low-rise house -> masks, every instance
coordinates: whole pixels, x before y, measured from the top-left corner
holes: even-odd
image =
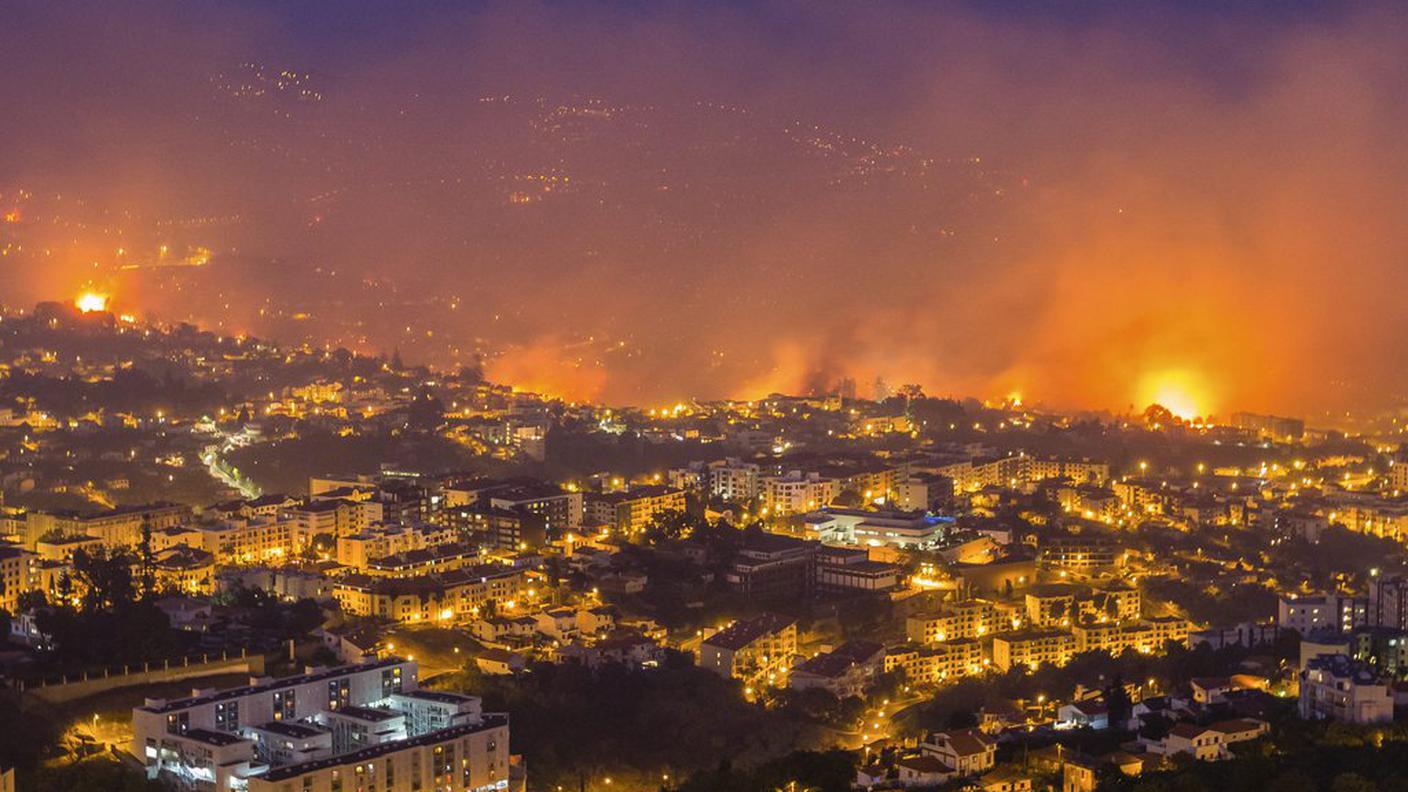
[[[854,786],[864,789],[869,789],[885,785],[888,780],[889,771],[881,765],[865,765],[857,769],[857,774]]]
[[[1193,700],[1197,703],[1205,705],[1222,702],[1228,693],[1233,689],[1232,682],[1228,677],[1203,677],[1190,680],[1190,686]]]
[[[1255,740],[1268,733],[1270,729],[1268,722],[1249,718],[1239,718],[1235,719],[1216,722],[1210,725],[1210,729],[1221,734],[1224,744],[1228,745]]]
[[[1061,767],[1062,777],[1062,792],[1093,792],[1096,788],[1096,776],[1101,764],[1096,758],[1077,754],[1069,754],[1064,757]]]
[[[1014,768],[1008,767],[1000,767],[980,777],[978,784],[979,788],[984,792],[1032,792],[1032,781],[1031,777]]]
[[[536,634],[537,621],[534,617],[525,615],[512,617],[498,616],[473,620],[468,626],[469,633],[482,642],[502,642],[507,640],[528,638]]]
[[[609,664],[619,665],[632,670],[658,666],[663,656],[663,648],[653,640],[640,634],[622,633],[606,637],[590,645],[577,640],[554,651],[553,655],[555,662],[574,662],[593,669]]]
[[[1174,726],[1160,744],[1150,749],[1170,756],[1182,753],[1188,754],[1201,761],[1214,761],[1226,758],[1230,755],[1227,750],[1224,734],[1211,728],[1188,723],[1181,723]]]
[[[930,733],[919,747],[922,755],[935,757],[950,767],[959,775],[968,776],[980,774],[992,768],[995,762],[996,740],[978,730],[958,730]]]
[[[956,778],[959,774],[940,759],[929,755],[921,755],[898,760],[896,764],[900,784],[905,787],[935,786]]]
[[[1090,699],[1085,701],[1073,702],[1058,707],[1056,728],[1089,728],[1095,730],[1109,729],[1110,724],[1108,707],[1102,700]]]
[[[507,675],[521,672],[526,666],[526,660],[521,654],[502,649],[491,648],[483,651],[475,657],[476,666],[484,673],[494,675]]]

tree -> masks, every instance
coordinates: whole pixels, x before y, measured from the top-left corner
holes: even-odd
[[[1122,675],[1116,674],[1105,692],[1105,699],[1108,711],[1108,719],[1111,727],[1120,728],[1132,717],[1133,703],[1124,683]]]
[[[17,599],[17,611],[21,613],[43,607],[47,605],[47,599],[43,591],[38,589],[34,589],[28,591],[22,592]],[[60,578],[60,584],[68,579],[66,575]]]
[[[144,517],[141,529],[140,558],[141,562],[140,573],[140,593],[143,599],[150,598],[154,594],[155,584],[154,562],[152,544],[152,530],[150,520]]]
[[[74,574],[83,587],[83,609],[89,612],[112,608],[135,601],[135,592],[132,576],[132,553],[122,549],[110,550],[103,548],[90,549],[79,549],[74,554],[72,563]]]
[[[1378,786],[1363,776],[1353,772],[1347,772],[1337,775],[1330,784],[1331,792],[1377,792]]]
[[[652,543],[664,540],[677,540],[691,532],[694,526],[693,522],[685,512],[680,510],[671,509],[659,512],[654,516],[651,523],[646,530],[646,539]]]

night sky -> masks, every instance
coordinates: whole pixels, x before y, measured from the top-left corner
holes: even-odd
[[[1305,413],[1393,404],[1408,383],[1408,310],[1399,296],[1407,278],[1408,7],[1400,3],[630,3],[272,2],[0,3],[0,300],[18,307],[94,289],[110,294],[115,310],[310,343],[389,352],[445,366],[482,361],[491,376],[554,394],[649,405],[689,398],[826,390],[842,378],[922,383],[932,395],[1002,396],[1013,392],[1057,406],[1121,410],[1162,399],[1185,412],[1282,411]]]

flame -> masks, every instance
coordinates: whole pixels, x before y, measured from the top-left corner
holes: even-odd
[[[90,291],[81,293],[75,300],[75,305],[82,313],[99,312],[107,310],[109,297],[105,294]]]
[[[1207,415],[1209,411],[1209,390],[1203,377],[1198,372],[1187,369],[1166,369],[1149,373],[1142,378],[1139,390],[1139,404],[1160,404],[1176,416],[1185,420]]]

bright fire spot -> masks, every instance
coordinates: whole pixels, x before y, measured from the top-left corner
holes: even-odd
[[[97,312],[107,310],[108,300],[108,295],[92,292],[85,292],[79,295],[75,301],[76,306],[82,313]]]
[[[1139,404],[1160,404],[1178,417],[1186,420],[1207,415],[1209,411],[1208,389],[1202,377],[1196,372],[1185,369],[1160,370],[1145,376],[1141,382]]]

